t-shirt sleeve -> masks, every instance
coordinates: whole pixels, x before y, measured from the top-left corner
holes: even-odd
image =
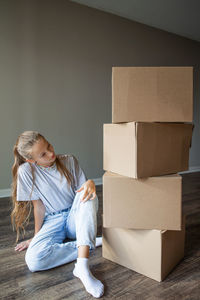
[[[72,156],[73,160],[74,170],[75,186],[75,189],[78,190],[82,185],[84,183],[88,180],[84,172],[81,168],[78,161],[75,156]]]
[[[32,179],[32,174],[28,172],[25,168],[20,168],[20,166],[18,170],[17,181],[17,201],[24,201],[39,200],[39,197],[35,188],[35,186],[33,187],[33,191],[31,195],[33,180]],[[30,194],[31,196],[31,198],[30,199]]]

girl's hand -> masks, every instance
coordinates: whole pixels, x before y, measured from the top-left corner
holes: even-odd
[[[89,199],[91,200],[95,199],[96,195],[96,189],[94,181],[90,180],[87,181],[82,185],[80,189],[75,192],[82,192],[80,191],[84,190],[84,194],[82,199],[79,201],[84,202],[85,202],[89,200]],[[92,195],[92,199],[91,197]]]
[[[18,246],[15,247],[15,251],[19,251],[19,252],[24,250],[29,247],[29,245],[32,239],[31,239],[24,241],[16,245]]]

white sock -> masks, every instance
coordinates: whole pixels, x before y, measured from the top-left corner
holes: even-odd
[[[87,258],[77,258],[77,262],[73,271],[74,276],[78,277],[82,282],[87,292],[91,294],[92,296],[96,298],[100,298],[103,295],[104,291],[104,285],[97,279],[93,276],[89,268],[89,259]]]
[[[96,237],[96,247],[98,247],[102,245],[102,237]]]

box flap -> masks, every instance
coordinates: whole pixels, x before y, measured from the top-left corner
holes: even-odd
[[[134,133],[135,129],[135,125],[134,121],[129,123],[115,124],[104,124],[104,133],[103,138],[104,136],[103,148],[104,146],[103,153],[103,166],[104,170],[111,171],[117,173],[123,174],[127,172],[127,176],[134,177],[135,171],[135,140]]]
[[[181,231],[173,231],[169,230],[162,233],[162,260],[161,271],[162,269],[161,279],[163,280],[184,256],[185,233],[185,216],[183,216],[182,219],[182,227]]]
[[[189,153],[192,135],[192,124],[186,124],[178,123],[174,124],[168,123],[144,123],[140,122],[137,126],[137,157],[138,173],[137,171],[138,178],[143,177],[148,177],[148,174],[152,174],[152,176],[159,174],[166,174],[179,172],[184,171],[188,169]]]

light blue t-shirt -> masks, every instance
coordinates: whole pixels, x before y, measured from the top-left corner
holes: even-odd
[[[17,201],[22,201],[41,200],[45,206],[47,213],[59,211],[67,208],[71,206],[76,193],[75,191],[81,187],[83,183],[87,181],[87,178],[79,165],[78,160],[72,155],[57,155],[61,160],[72,175],[74,179],[74,185],[69,187],[68,183],[64,175],[61,182],[61,175],[57,168],[55,162],[52,168],[42,168],[36,164],[32,164],[33,168],[34,168],[35,180],[33,191],[30,199],[30,196],[32,188],[33,179],[31,169],[31,165],[27,162],[26,162],[19,166],[18,170],[17,183]]]

